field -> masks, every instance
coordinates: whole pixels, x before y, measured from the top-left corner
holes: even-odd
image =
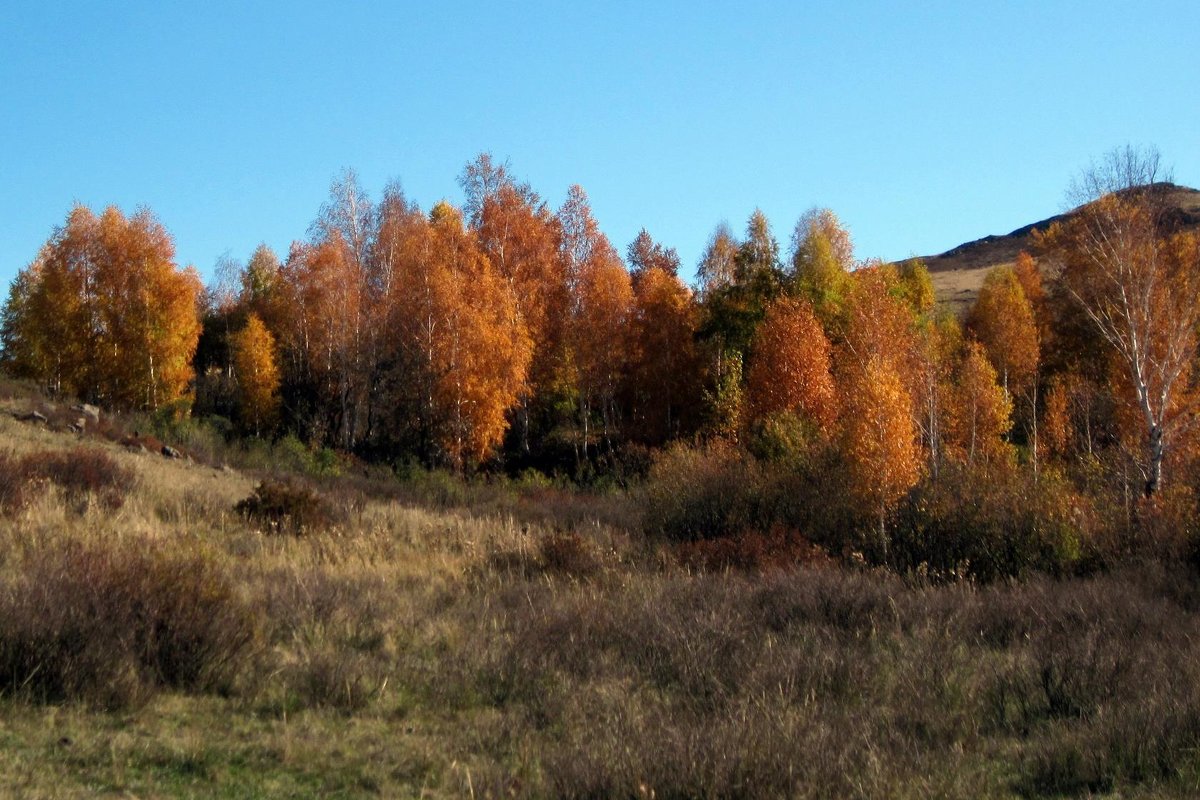
[[[1145,563],[1097,577],[999,584],[935,583],[816,560],[792,569],[702,571],[681,566],[675,550],[640,533],[636,492],[591,496],[553,487],[510,484],[457,488],[426,475],[421,485],[331,479],[319,484],[328,524],[292,533],[237,514],[233,506],[253,493],[259,475],[122,448],[99,437],[57,433],[4,414],[0,434],[8,464],[41,464],[42,474],[0,520],[0,795],[34,798],[107,796],[320,797],[1029,797],[1052,796],[1188,797],[1200,790],[1200,581],[1184,568]],[[8,399],[4,411],[22,412],[24,400]]]

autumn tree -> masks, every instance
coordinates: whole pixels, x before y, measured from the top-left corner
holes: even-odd
[[[400,449],[428,456],[433,448],[429,426],[423,423],[427,416],[423,413],[425,393],[412,376],[421,372],[420,364],[428,362],[424,349],[413,345],[412,321],[401,317],[413,309],[412,293],[422,291],[425,284],[421,265],[428,260],[431,248],[428,217],[415,202],[410,202],[397,182],[386,187],[376,212],[376,229],[370,263],[369,292],[373,373],[367,410],[367,433],[371,447],[391,454]]]
[[[917,430],[913,420],[910,396],[894,364],[881,355],[870,355],[866,361],[852,369],[846,382],[842,449],[849,469],[850,489],[856,497],[875,513],[880,541],[886,551],[886,520],[891,509],[917,482],[920,476],[920,455]]]
[[[898,291],[898,273],[892,265],[877,264],[856,270],[848,287],[846,322],[842,343],[843,351],[861,366],[875,356],[881,356],[899,366],[908,363],[913,349],[916,320],[911,310]]]
[[[982,344],[1000,379],[1004,392],[1022,394],[1036,379],[1040,353],[1038,330],[1031,305],[1013,268],[1002,265],[991,270],[986,277],[967,319],[968,331]]]
[[[1039,340],[1044,350],[1049,341],[1052,323],[1045,282],[1034,258],[1027,251],[1021,251],[1014,262],[1013,271],[1023,291],[1028,302],[1038,329]]]
[[[1049,455],[1056,458],[1063,458],[1069,453],[1075,437],[1073,424],[1070,411],[1070,386],[1062,380],[1054,380],[1047,393],[1042,414],[1043,446]]]
[[[746,234],[739,247],[735,261],[735,281],[744,285],[758,283],[778,283],[780,279],[779,246],[772,233],[770,224],[765,214],[759,209],[755,209],[748,220]]]
[[[546,436],[560,421],[557,411],[569,390],[566,326],[569,318],[571,266],[560,257],[558,219],[528,184],[516,180],[506,164],[497,164],[486,152],[467,165],[459,179],[466,198],[467,219],[481,247],[498,274],[507,282],[534,347],[529,373],[515,414],[515,446],[523,456],[532,455]]]
[[[47,362],[49,353],[45,352],[34,325],[30,307],[30,302],[40,277],[40,265],[36,260],[31,266],[18,272],[11,283],[8,296],[0,313],[0,367],[10,375],[25,378],[38,378],[47,372]]]
[[[122,408],[156,409],[182,398],[192,377],[191,359],[200,333],[198,310],[202,286],[194,269],[181,270],[174,264],[174,247],[170,235],[150,212],[143,210],[128,218],[112,206],[98,216],[78,205],[43,248],[36,262],[17,279],[19,292],[6,315],[6,351],[11,349],[49,389]]]
[[[195,375],[193,386],[193,414],[214,415],[232,419],[237,411],[236,385],[231,353],[231,341],[235,331],[245,325],[245,312],[240,301],[240,284],[245,270],[239,262],[227,253],[218,258],[212,278],[206,286],[201,306],[201,332],[192,362]]]
[[[376,229],[376,209],[363,187],[354,169],[344,169],[331,183],[329,194],[310,230],[313,241],[324,241],[337,240],[347,251],[346,257],[360,274],[365,274],[368,269],[370,254]]]
[[[348,448],[357,441],[360,405],[365,378],[362,368],[364,286],[350,249],[335,231],[330,239],[313,243],[296,243],[282,269],[287,325],[281,342],[287,355],[287,376],[293,411],[308,438]]]
[[[736,261],[740,246],[726,222],[719,224],[710,237],[697,267],[697,276],[701,293],[706,294],[731,285],[735,281]]]
[[[269,328],[278,331],[282,326],[280,303],[281,285],[281,263],[274,251],[264,243],[257,246],[241,273],[238,304],[248,312],[258,315]]]
[[[992,269],[986,277],[967,321],[969,331],[982,345],[990,362],[997,372],[1006,401],[1012,406],[1021,405],[1020,419],[1026,435],[1035,475],[1039,467],[1038,406],[1040,385],[1041,337],[1033,306],[1024,290],[1026,282],[1035,292],[1040,286],[1024,265],[1024,281],[1013,267],[1003,266]]]
[[[783,292],[783,274],[780,268],[778,245],[772,234],[769,222],[761,210],[756,209],[747,221],[746,236],[738,246],[732,262],[732,272],[728,283],[706,289],[703,300],[704,319],[700,332],[702,338],[713,343],[721,359],[735,351],[745,356],[768,304]]]
[[[971,465],[980,459],[985,463],[1006,458],[1011,450],[1003,438],[1011,426],[1012,403],[998,382],[996,370],[992,366],[982,345],[977,342],[969,342],[960,365],[952,394],[947,435],[948,448],[958,458]]]
[[[433,208],[427,221],[407,219],[393,231],[397,237],[394,279],[406,290],[397,294],[389,326],[402,357],[396,360],[418,403],[413,414],[434,454],[459,470],[486,460],[505,435],[508,415],[525,387],[533,347],[509,283],[496,272],[457,210],[443,202]]]
[[[1159,170],[1157,153],[1128,150],[1111,153],[1105,162],[1084,174],[1079,184],[1090,194],[1099,196],[1036,239],[1043,257],[1058,267],[1059,281],[1121,364],[1127,390],[1114,393],[1134,409],[1142,430],[1139,464],[1145,480],[1145,495],[1154,495],[1162,485],[1164,456],[1193,425],[1198,401],[1189,384],[1197,347],[1197,326],[1200,321],[1200,248],[1193,234],[1173,232],[1161,208],[1161,187],[1154,186]]]
[[[752,361],[747,388],[750,421],[760,420],[781,412],[793,412],[810,421],[822,432],[831,432],[836,418],[836,394],[831,369],[831,346],[807,301],[799,299],[780,298],[771,304],[754,340]]]
[[[798,293],[808,298],[825,326],[832,330],[840,327],[849,288],[849,273],[854,265],[853,244],[849,233],[831,210],[814,208],[805,213],[798,221],[793,231],[790,279]]]
[[[562,237],[562,258],[569,266],[571,294],[570,319],[566,340],[569,347],[576,401],[579,411],[581,455],[585,462],[588,458],[593,418],[598,415],[602,442],[611,448],[618,417],[617,400],[628,359],[626,337],[633,304],[633,290],[630,276],[615,249],[594,221],[585,191],[574,185],[569,191],[568,200],[558,214]],[[655,256],[666,252],[643,230],[638,241],[650,263],[649,269],[670,267],[654,267]]]
[[[518,311],[534,344],[529,387],[534,396],[552,391],[562,366],[564,326],[569,306],[569,267],[560,257],[558,220],[541,199],[528,185],[517,181],[505,165],[497,165],[486,152],[465,168],[459,180],[465,194],[468,219],[482,250],[498,273],[508,284],[517,303]],[[523,400],[522,429],[522,447],[529,449],[528,404],[534,398],[527,396]]]
[[[694,426],[698,418],[699,364],[696,347],[697,310],[691,292],[677,276],[657,267],[644,272],[635,288],[633,310],[629,333],[630,363],[625,392],[631,411],[634,438],[648,444],[661,444]]]
[[[243,328],[231,336],[230,346],[232,362],[238,385],[239,405],[239,415],[245,428],[256,436],[271,428],[277,416],[280,400],[279,396],[280,378],[274,337],[256,314],[250,313]]]
[[[916,329],[916,344],[909,362],[909,385],[913,395],[914,413],[926,455],[930,476],[936,481],[939,476],[945,441],[949,425],[948,420],[953,404],[952,372],[963,345],[963,333],[957,317],[948,312],[923,321]]]
[[[911,259],[897,265],[899,278],[898,293],[918,317],[925,317],[935,312],[936,298],[931,275],[922,259]]]
[[[627,261],[635,280],[648,270],[656,268],[661,269],[671,274],[677,275],[680,267],[680,259],[675,249],[665,247],[654,240],[646,229],[642,228],[627,249]]]
[[[91,402],[106,400],[102,395],[103,365],[100,354],[109,355],[102,342],[101,305],[98,272],[102,255],[99,250],[99,218],[85,206],[75,206],[70,212],[64,225],[56,229],[33,263],[18,275],[6,309],[6,353],[20,374],[39,381],[53,394],[75,395]]]

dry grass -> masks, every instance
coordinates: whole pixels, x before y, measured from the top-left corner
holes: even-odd
[[[574,499],[555,512],[429,510],[370,493],[317,487],[339,511],[330,528],[301,537],[267,535],[233,510],[259,484],[256,477],[83,441],[136,476],[122,506],[72,508],[60,488],[40,485],[20,511],[0,519],[1,653],[39,642],[6,676],[0,706],[0,795],[31,797],[143,796],[714,797],[1023,797],[1115,792],[1124,797],[1192,796],[1200,786],[1200,581],[1187,572],[1151,567],[1085,580],[927,586],[871,571],[777,566],[771,540],[752,552],[705,544],[680,562],[674,545],[652,546]],[[0,436],[12,458],[79,445],[75,438],[0,416]],[[213,643],[245,642],[226,658]],[[724,570],[743,559],[764,572]],[[54,638],[70,623],[85,635]]]
[[[957,268],[933,271],[930,275],[937,301],[940,307],[947,309],[959,317],[963,317],[974,304],[988,272],[994,267],[1004,265],[1004,262],[982,266]]]

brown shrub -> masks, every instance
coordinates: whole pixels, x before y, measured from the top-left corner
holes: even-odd
[[[592,544],[585,538],[576,532],[570,531],[559,531],[548,534],[541,539],[538,546],[540,563],[546,571],[578,577],[586,577],[597,573],[601,568],[601,561]]]
[[[22,469],[29,480],[43,479],[59,487],[71,503],[80,506],[93,499],[109,510],[116,510],[122,506],[127,494],[135,484],[134,472],[123,467],[113,458],[100,450],[84,447],[78,447],[68,451],[46,451],[29,455],[22,459]]]
[[[9,455],[0,453],[0,513],[8,513],[20,510],[24,506],[28,499],[29,480],[21,460]]]
[[[235,504],[235,511],[255,524],[264,526],[265,533],[301,535],[327,529],[332,523],[331,511],[327,504],[315,490],[294,481],[268,480],[260,482],[253,495]]]
[[[766,534],[750,531],[736,536],[680,543],[675,550],[676,556],[681,565],[694,569],[709,571],[736,569],[754,572],[795,569],[799,567],[832,565],[833,561],[825,551],[796,532],[776,525]]]
[[[106,707],[126,707],[148,699],[159,686],[201,691],[230,689],[258,637],[258,620],[236,592],[233,581],[214,563],[199,553],[171,553],[161,545],[141,541],[124,544],[57,543],[30,552],[20,573],[0,584],[0,685],[3,691],[45,702],[80,699]]]
[[[136,476],[105,453],[91,448],[79,447],[68,451],[43,451],[27,455],[21,458],[0,454],[0,513],[16,512],[28,501],[31,487],[40,480],[55,485],[62,491],[68,503],[82,511],[91,500],[97,502],[110,511],[122,507],[126,496],[136,483]]]
[[[120,442],[126,449],[137,451],[145,451],[152,454],[161,454],[165,443],[152,435],[136,433],[121,437]]]

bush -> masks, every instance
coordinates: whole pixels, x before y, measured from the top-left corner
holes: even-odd
[[[24,506],[28,499],[29,480],[21,460],[6,454],[0,453],[0,513],[8,513],[20,510]]]
[[[793,412],[779,412],[757,421],[752,425],[747,438],[747,449],[757,457],[765,461],[798,466],[805,464],[813,453],[814,445],[819,439],[819,432],[813,424]]]
[[[752,531],[735,536],[681,543],[677,551],[677,557],[682,565],[695,569],[713,571],[736,569],[757,572],[794,569],[803,566],[813,566],[831,563],[828,554],[795,531],[777,526],[765,534]]]
[[[678,541],[690,541],[734,536],[750,530],[769,530],[773,516],[764,471],[754,459],[729,444],[718,442],[704,447],[672,446],[656,457],[644,489],[645,527],[648,533]]]
[[[315,490],[295,482],[287,481],[264,480],[256,487],[254,494],[235,505],[235,511],[253,523],[263,525],[267,533],[301,535],[326,529],[332,524],[330,509]]]
[[[79,447],[69,451],[47,451],[26,456],[22,461],[22,472],[31,480],[47,480],[62,490],[70,502],[78,506],[85,504],[92,498],[108,510],[116,510],[123,505],[125,497],[135,484],[135,476],[132,471],[121,466],[113,457],[99,450],[83,447]]]
[[[281,438],[274,448],[276,460],[281,467],[287,471],[300,473],[313,477],[336,477],[342,473],[342,461],[336,452],[328,448],[311,448],[291,433]]]
[[[83,447],[68,451],[46,451],[30,454],[21,458],[0,454],[0,512],[9,513],[19,510],[28,502],[31,488],[40,481],[53,484],[61,490],[69,503],[81,510],[94,500],[110,511],[122,507],[126,496],[137,481],[134,473],[118,464],[112,457],[101,451]]]
[[[890,565],[901,570],[915,570],[939,576],[964,575],[983,581],[1019,576],[1039,571],[1057,575],[1073,572],[1080,563],[1088,518],[1086,502],[1063,481],[1047,471],[1037,479],[1029,472],[1007,464],[988,468],[945,465],[936,481],[928,478],[913,491],[899,510],[891,538]]]
[[[82,699],[109,708],[133,705],[149,698],[159,686],[202,691],[229,689],[258,639],[258,621],[223,571],[199,553],[170,553],[161,545],[141,541],[124,544],[57,543],[29,552],[20,574],[0,584],[0,690],[42,702]]]
[[[586,577],[594,574],[600,570],[601,562],[591,543],[578,533],[561,531],[548,534],[541,539],[538,547],[541,564],[546,571],[578,577]]]

